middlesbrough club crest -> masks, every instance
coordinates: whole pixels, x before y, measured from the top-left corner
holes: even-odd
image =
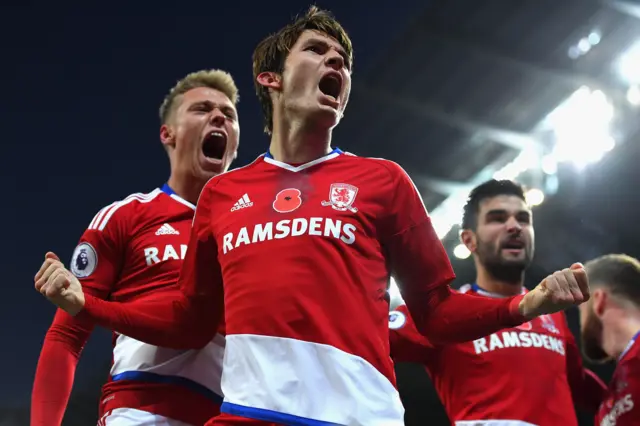
[[[352,207],[359,189],[355,186],[343,183],[331,184],[329,198],[329,201],[322,201],[322,206],[329,206],[338,211],[349,211],[355,214],[359,209]]]

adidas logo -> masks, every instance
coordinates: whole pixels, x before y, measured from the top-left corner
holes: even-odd
[[[165,223],[156,231],[155,235],[179,235],[179,232],[176,230],[170,225],[166,223]]]
[[[231,212],[239,210],[245,208],[253,206],[253,202],[251,202],[248,196],[248,194],[244,194],[234,205],[230,210]]]

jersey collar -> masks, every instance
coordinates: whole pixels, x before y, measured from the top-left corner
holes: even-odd
[[[264,161],[275,166],[294,172],[298,172],[306,169],[315,165],[332,159],[344,153],[339,148],[335,148],[329,153],[324,156],[310,162],[295,166],[279,161],[274,159],[271,153],[268,150],[264,155]]]
[[[640,335],[640,331],[638,332],[637,332],[629,342],[624,350],[620,355],[618,358],[618,362],[623,359],[623,358],[629,351],[633,346],[636,341]]]
[[[161,186],[161,191],[163,192],[178,202],[189,207],[190,208],[194,210],[196,209],[196,206],[184,199],[177,195],[175,191],[167,184],[169,183],[164,183],[162,187]]]
[[[471,286],[471,290],[478,294],[489,297],[498,298],[502,298],[506,297],[506,296],[491,292],[487,291],[483,289],[476,283],[472,283]],[[523,287],[521,294],[525,294],[527,290]]]

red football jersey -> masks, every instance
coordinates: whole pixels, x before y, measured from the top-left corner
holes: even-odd
[[[606,395],[602,402],[594,423],[595,426],[635,426],[640,425],[640,384],[640,344],[637,343],[640,333],[638,333],[631,341],[624,352],[620,356]]]
[[[489,420],[491,425],[500,426],[551,425],[577,425],[573,399],[594,413],[604,390],[604,384],[592,373],[583,369],[580,354],[563,313],[542,316],[516,327],[504,329],[488,336],[464,343],[441,345],[433,345],[417,331],[404,304],[389,313],[391,354],[394,361],[419,363],[424,365],[451,421],[457,425],[470,425]],[[500,297],[482,290],[476,285],[465,285],[459,290],[463,293],[474,294],[479,298]]]
[[[336,150],[324,158],[296,167],[263,156],[250,165],[212,179],[201,196],[194,228],[206,227],[206,234],[216,236],[201,248],[201,256],[218,257],[224,282],[227,342],[223,374],[224,412],[276,422],[291,422],[293,418],[311,419],[334,424],[402,425],[404,411],[396,389],[393,365],[389,357],[386,290],[390,273],[384,246],[394,235],[415,225],[411,220],[426,218],[423,207],[407,175],[396,164],[383,160],[359,158]],[[438,238],[426,245],[430,251],[422,254],[432,274],[424,279],[424,286],[448,282],[454,275]],[[207,263],[188,263],[182,273],[188,276],[201,274]],[[396,210],[406,210],[405,223],[394,223]],[[211,206],[211,211],[201,215],[200,206]]]
[[[147,298],[165,297],[178,290],[176,285],[187,247],[195,206],[179,197],[166,185],[147,194],[134,194],[102,209],[92,220],[75,250],[69,268],[80,281],[86,293],[108,300],[126,302]],[[202,350],[177,350],[150,345],[122,334],[113,333],[113,362],[109,379],[103,388],[100,409],[101,414],[116,408],[136,408],[192,424],[202,424],[218,412],[222,401],[220,385],[221,367],[224,350],[224,337],[219,335]],[[93,325],[58,311],[50,332],[65,337],[80,350],[88,337]],[[43,351],[38,370],[42,381],[50,373],[46,369],[60,369],[60,365],[48,365]],[[47,392],[46,385],[37,378],[35,386]],[[66,373],[73,377],[74,365],[68,365]],[[49,394],[60,389],[48,389]],[[56,336],[50,336],[52,341],[57,340]],[[49,418],[49,424],[57,423]]]

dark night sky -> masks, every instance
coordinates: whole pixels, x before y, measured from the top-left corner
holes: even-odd
[[[240,89],[241,99],[239,109],[241,128],[240,156],[235,166],[245,165],[266,149],[268,140],[262,133],[261,113],[254,95],[251,73],[251,55],[254,47],[264,35],[279,28],[294,14],[306,8],[305,1],[279,0],[257,9],[248,1],[183,3],[147,2],[149,10],[139,6],[87,5],[75,8],[54,3],[54,7],[34,4],[2,8],[3,71],[2,120],[3,139],[2,176],[5,203],[0,211],[1,224],[0,267],[4,274],[5,302],[1,315],[0,341],[5,345],[0,356],[3,373],[0,388],[1,406],[27,405],[42,339],[54,313],[54,308],[33,290],[33,278],[47,250],[53,250],[66,261],[83,231],[99,208],[134,192],[146,192],[163,183],[168,173],[168,162],[159,141],[157,111],[162,98],[175,81],[192,71],[207,68],[223,68],[232,73]],[[355,8],[356,1],[318,1],[318,5],[333,11],[353,37],[355,48],[355,80],[364,74],[375,80],[373,67],[383,51],[425,2],[413,0],[367,2],[367,6]],[[92,369],[101,368],[110,358],[110,342],[106,331],[96,332],[82,357],[76,383],[81,386],[91,375]],[[358,152],[346,137],[335,144]]]

